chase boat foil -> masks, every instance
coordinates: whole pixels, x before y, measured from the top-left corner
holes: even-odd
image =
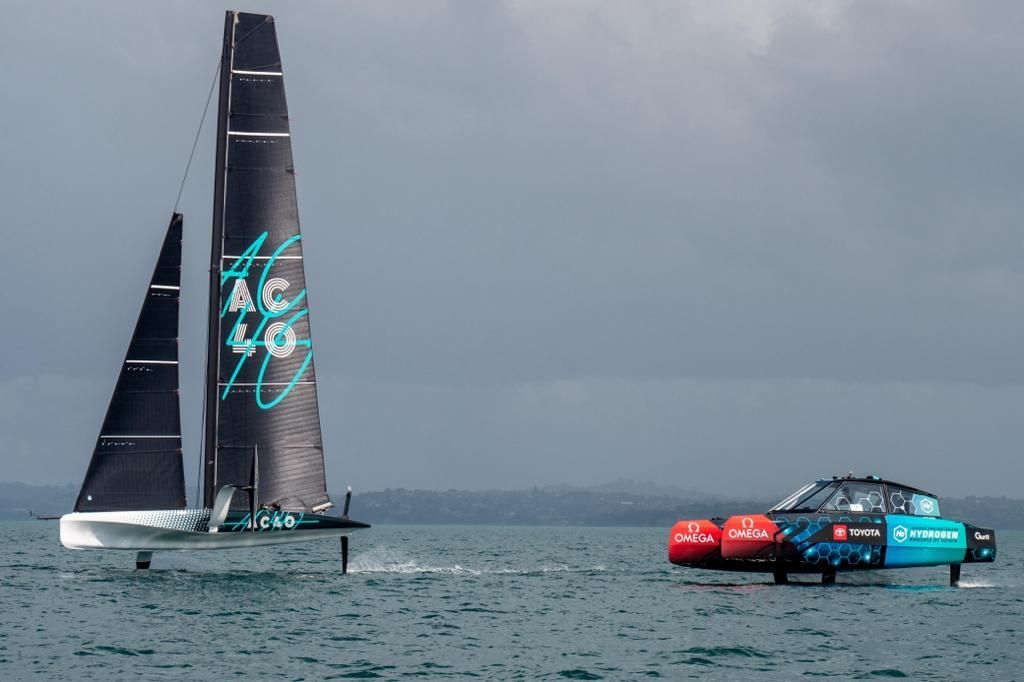
[[[961,563],[993,562],[996,555],[995,531],[941,516],[939,499],[929,492],[874,476],[858,477],[851,475],[806,484],[764,513],[677,522],[668,535],[668,556],[673,564],[705,569],[772,573],[776,583],[787,583],[789,574],[802,573],[821,574],[823,583],[834,583],[837,572],[845,571],[950,565],[950,586],[959,584]]]

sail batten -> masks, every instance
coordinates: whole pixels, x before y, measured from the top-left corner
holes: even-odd
[[[327,492],[306,287],[284,80],[273,17],[229,11],[226,20],[219,103],[213,239],[211,253],[204,502],[209,507],[223,485],[247,486],[258,466],[260,502],[282,508],[308,511],[331,502]],[[232,509],[249,509],[249,494],[238,492],[232,500]]]
[[[182,226],[182,215],[174,214],[169,225],[115,389],[110,401],[74,511],[103,511],[176,509],[185,507],[184,476],[182,463],[178,365],[178,329]]]

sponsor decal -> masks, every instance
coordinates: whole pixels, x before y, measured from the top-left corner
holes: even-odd
[[[301,236],[297,234],[285,240],[268,257],[259,255],[270,233],[264,232],[246,248],[233,264],[221,273],[220,284],[223,289],[230,284],[220,316],[222,320],[230,314],[234,320],[229,333],[224,336],[226,344],[239,358],[229,379],[224,386],[221,400],[225,400],[247,361],[256,355],[261,364],[253,393],[260,409],[270,409],[282,401],[302,378],[312,359],[312,347],[310,338],[298,338],[293,326],[309,313],[305,303],[306,289],[294,292],[289,281],[279,276],[272,276],[275,263],[289,247],[299,242]],[[273,391],[264,399],[263,384],[267,369],[274,360],[290,357],[301,346],[306,354],[291,379],[282,389]],[[253,283],[249,276],[254,263],[258,259],[265,259],[257,281]]]
[[[763,515],[752,514],[748,515],[730,517],[725,523],[721,540],[721,551],[723,558],[742,558],[758,556],[769,549],[779,528],[771,519]]]
[[[961,523],[945,520],[918,516],[894,515],[888,517],[888,545],[883,565],[888,567],[937,565],[947,563],[959,563],[963,561],[969,535],[974,529],[967,531]],[[914,507],[920,509],[917,500]]]
[[[741,522],[741,528],[729,528],[728,533],[729,539],[738,540],[770,540],[770,537],[766,529],[756,527],[753,519],[749,517],[742,517]]]
[[[313,521],[304,521],[304,512],[295,514],[288,512],[264,510],[259,510],[256,515],[255,530],[260,532],[265,531],[290,530],[304,523],[309,523]],[[246,513],[243,518],[229,527],[231,531],[249,530],[250,514]]]
[[[959,538],[959,530],[955,529],[933,529],[911,528],[909,532],[910,539],[915,540],[937,541],[944,542],[956,542]]]
[[[939,528],[917,527],[912,526],[908,529],[900,524],[893,529],[893,540],[898,543],[903,543],[909,540],[918,542],[946,544],[956,544],[960,539],[960,531],[956,528]]]
[[[676,543],[699,544],[717,544],[716,538],[711,534],[706,532],[702,532],[700,524],[695,522],[690,522],[687,526],[686,532],[676,532],[673,539]]]
[[[881,539],[882,536],[880,528],[850,528],[848,532],[850,538],[877,539]]]
[[[909,505],[906,509],[902,510],[905,514],[908,509],[910,514],[921,516],[931,516],[936,517],[940,516],[939,502],[936,498],[920,494],[914,494],[911,499]]]
[[[878,527],[867,527],[849,524],[834,524],[832,527],[832,540],[836,542],[843,542],[857,540],[869,540],[874,539],[881,540],[882,536],[882,530]]]
[[[669,533],[668,552],[670,561],[679,564],[684,564],[704,561],[716,551],[722,538],[720,528],[711,521],[702,520],[700,521],[680,521],[675,524]]]
[[[974,531],[974,539],[978,541],[991,541],[991,533],[982,533],[978,531]]]

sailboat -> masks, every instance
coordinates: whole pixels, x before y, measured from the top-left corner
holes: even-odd
[[[60,519],[60,543],[72,549],[116,549],[137,551],[136,568],[149,568],[153,551],[250,547],[341,537],[342,571],[347,571],[349,534],[369,525],[348,519],[351,490],[346,494],[341,516],[328,513],[334,506],[327,489],[301,237],[299,229],[288,115],[275,24],[272,16],[229,11],[226,15],[219,81],[202,464],[203,477],[202,508],[186,507],[179,395],[178,334],[183,216],[173,214],[74,509]]]

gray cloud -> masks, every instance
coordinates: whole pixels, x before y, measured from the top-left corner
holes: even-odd
[[[1015,4],[765,3],[439,3],[256,3],[278,17],[292,118],[300,200],[331,477],[337,484],[475,487],[629,478],[670,479],[685,487],[736,490],[736,475],[782,488],[814,474],[870,468],[945,492],[1014,493],[1019,464],[1024,327],[1021,94],[1014,79],[1024,12]],[[0,359],[0,403],[8,406],[6,478],[69,481],[83,471],[166,221],[218,55],[221,18],[205,2],[163,7],[125,3],[100,6],[17,4],[8,8],[0,37],[7,93],[0,123],[10,136],[0,167],[5,190],[7,310],[21,345]],[[187,278],[183,310],[183,405],[190,456],[197,444],[212,143],[208,126],[185,193]],[[41,437],[29,416],[58,406],[64,416]]]

